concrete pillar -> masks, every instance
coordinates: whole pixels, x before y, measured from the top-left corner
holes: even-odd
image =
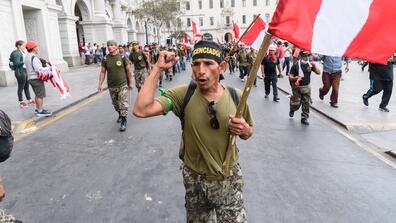
[[[3,32],[0,36],[0,42],[2,43],[0,53],[0,87],[10,86],[16,84],[16,79],[12,70],[10,70],[8,65],[10,53],[15,49],[14,45],[15,41],[20,39],[26,41],[26,35],[25,30],[23,26],[16,24],[23,24],[23,15],[20,0],[4,0],[0,5],[0,11],[2,28]]]
[[[106,19],[105,4],[105,0],[95,0],[94,3],[95,11],[94,9],[95,19],[97,20],[101,19],[102,20],[106,20],[107,18]]]
[[[127,26],[124,18],[124,14],[122,10],[126,10],[125,8],[123,9],[121,5],[120,0],[113,0],[112,2],[113,16],[113,27],[114,39],[120,44],[125,44],[128,40]]]
[[[58,18],[61,39],[62,45],[62,50],[64,58],[64,59],[68,64],[70,66],[75,66],[80,64],[80,60],[78,48],[78,44],[76,28],[76,22],[79,18],[75,16],[70,16],[64,15]]]
[[[46,24],[46,28],[45,32],[46,38],[45,37],[46,43],[45,42],[46,47],[48,59],[52,64],[56,66],[64,72],[68,70],[68,65],[63,58],[62,46],[61,42],[60,29],[58,22],[58,14],[62,9],[62,7],[54,4],[47,4],[47,10],[43,12],[43,18]]]

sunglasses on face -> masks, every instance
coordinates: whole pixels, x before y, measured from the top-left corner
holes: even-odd
[[[210,126],[214,129],[219,129],[220,125],[219,127],[219,122],[216,116],[216,105],[214,101],[211,101],[208,106],[208,111],[210,118]]]

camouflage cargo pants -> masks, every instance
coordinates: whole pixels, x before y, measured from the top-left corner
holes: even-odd
[[[309,112],[311,101],[311,89],[309,85],[307,86],[292,86],[292,92],[293,94],[290,99],[290,111],[297,111],[302,105],[302,111],[301,118],[309,119]]]
[[[16,222],[14,217],[11,215],[6,214],[3,210],[0,209],[0,223],[12,223]]]
[[[239,165],[236,165],[233,170],[233,176],[227,177],[223,180],[209,180],[204,177],[193,172],[185,166],[183,168],[183,180],[186,192],[185,197],[185,204],[187,215],[187,223],[246,223],[247,221],[246,213],[244,205],[242,190],[244,184],[242,177],[242,173]]]
[[[128,115],[129,104],[128,100],[129,92],[128,88],[126,85],[118,88],[109,88],[110,98],[111,96],[112,102],[112,103],[116,111],[120,113],[121,116],[127,117]]]
[[[134,71],[135,83],[137,89],[140,90],[144,83],[147,76],[148,76],[148,72],[146,68],[138,70],[135,69]]]

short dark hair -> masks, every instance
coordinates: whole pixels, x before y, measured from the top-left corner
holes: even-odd
[[[27,49],[27,50],[29,53],[33,51],[33,49]]]
[[[17,47],[23,45],[25,42],[23,40],[19,40],[15,42],[15,47]]]

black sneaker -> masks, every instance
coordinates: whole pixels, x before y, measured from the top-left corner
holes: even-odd
[[[338,108],[339,107],[337,103],[334,103],[330,102],[330,106],[334,108]]]
[[[116,122],[119,123],[121,123],[122,119],[122,116],[120,114]]]
[[[366,107],[367,106],[369,105],[368,99],[363,96],[362,95],[363,103]]]
[[[268,94],[265,94],[264,98],[268,98]]]
[[[309,125],[309,123],[307,119],[303,118],[302,120],[301,118],[301,123],[304,125]]]
[[[319,96],[320,100],[324,100],[324,96],[322,94],[320,88],[319,91]]]
[[[385,112],[390,112],[390,110],[388,108],[384,107],[380,107],[380,111]]]
[[[290,118],[294,117],[294,111],[290,111],[289,113],[289,117],[292,117]]]
[[[281,98],[275,97],[273,99],[274,102],[278,102],[280,99]]]
[[[124,132],[126,130],[127,126],[126,127],[127,123],[127,118],[126,117],[122,117],[120,129],[118,129],[122,132]]]
[[[52,115],[53,114],[49,111],[44,109],[40,112],[38,112],[37,111],[36,116],[41,117],[48,117]]]

